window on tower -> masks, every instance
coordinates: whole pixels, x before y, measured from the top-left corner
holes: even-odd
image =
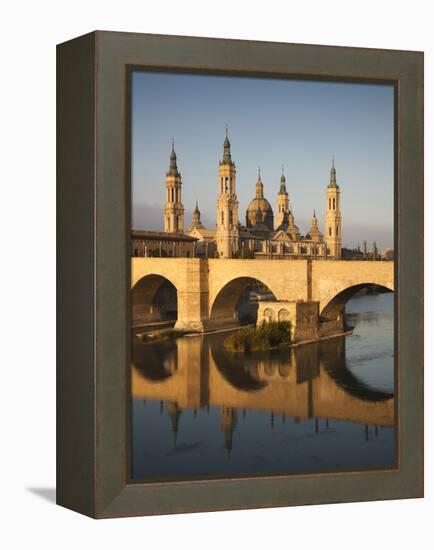
[[[335,198],[333,198],[333,210],[335,210],[336,206],[335,202]]]
[[[332,234],[332,229],[333,228],[329,227],[329,236],[333,235]]]

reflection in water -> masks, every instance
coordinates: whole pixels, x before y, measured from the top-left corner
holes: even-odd
[[[222,345],[227,333],[188,337],[162,343],[142,343],[133,334],[132,392],[133,396],[132,479],[170,479],[225,475],[254,475],[299,472],[315,472],[342,469],[382,468],[394,466],[395,456],[393,378],[393,293],[355,297],[347,304],[347,322],[355,326],[354,335],[283,350],[240,355],[227,352]]]

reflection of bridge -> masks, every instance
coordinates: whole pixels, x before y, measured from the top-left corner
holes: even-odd
[[[374,284],[394,291],[394,263],[369,261],[277,260],[251,260],[164,258],[133,258],[132,262],[133,311],[135,315],[144,321],[153,321],[159,318],[154,303],[156,293],[164,281],[169,281],[177,291],[177,322],[176,327],[201,331],[234,324],[236,306],[241,294],[246,287],[258,281],[267,287],[278,301],[289,301],[318,302],[320,318],[324,326],[328,325],[331,331],[339,331],[342,327],[344,306],[347,300],[361,288]]]
[[[133,354],[135,367],[132,372],[132,396],[172,402],[181,409],[197,409],[208,405],[234,409],[244,409],[270,412],[303,419],[316,417],[386,426],[392,426],[394,422],[394,395],[367,386],[351,374],[345,363],[345,339],[341,338],[310,345],[289,349],[284,352],[236,356],[225,351],[215,334],[210,345],[203,337],[181,338],[162,348],[135,343]]]

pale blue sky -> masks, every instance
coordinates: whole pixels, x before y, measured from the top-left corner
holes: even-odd
[[[168,168],[172,136],[174,137],[179,169],[183,179],[182,198],[185,209],[185,224],[188,228],[197,198],[204,225],[215,227],[218,163],[222,156],[225,124],[229,126],[232,156],[237,168],[237,190],[240,220],[245,224],[245,210],[255,191],[258,165],[260,166],[265,195],[275,211],[282,163],[285,167],[287,187],[296,222],[303,234],[307,232],[314,207],[323,232],[326,188],[328,183],[331,160],[334,154],[338,183],[341,187],[344,246],[355,246],[365,239],[370,243],[376,239],[378,247],[393,246],[394,112],[392,86],[291,80],[195,75],[135,71],[132,76],[132,224],[134,228],[162,230],[165,193],[165,174]]]

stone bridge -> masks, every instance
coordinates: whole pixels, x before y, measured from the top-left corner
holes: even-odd
[[[131,263],[133,316],[146,322],[158,321],[158,313],[155,309],[154,300],[156,293],[163,283],[168,281],[176,289],[177,303],[177,317],[176,328],[203,331],[237,324],[236,306],[241,294],[249,285],[258,282],[266,286],[279,302],[317,302],[321,324],[329,326],[329,332],[338,331],[342,328],[345,303],[360,289],[374,284],[389,290],[394,291],[394,261],[283,260],[257,259],[250,260],[232,259],[160,258],[133,257]]]

